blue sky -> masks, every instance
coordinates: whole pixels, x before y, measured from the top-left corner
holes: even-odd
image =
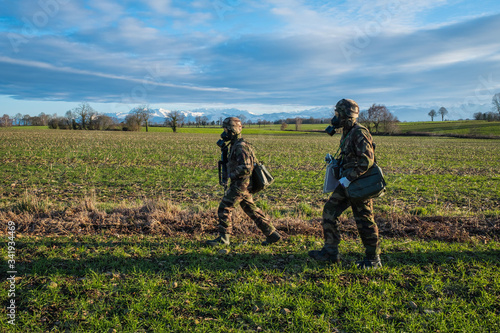
[[[159,0],[133,1],[91,0],[32,0],[14,1],[0,0],[0,113],[12,115],[18,113],[35,115],[41,112],[62,114],[85,100],[102,112],[123,112],[142,104],[169,109],[190,109],[206,107],[235,107],[257,113],[297,110],[318,106],[330,106],[343,97],[355,99],[363,109],[374,103],[390,106],[441,106],[458,108],[463,104],[490,105],[492,96],[500,90],[500,3],[496,1],[424,0],[420,1],[392,0],[301,1],[297,0],[248,1],[242,0],[177,1]],[[470,117],[472,109],[463,108],[458,117]]]

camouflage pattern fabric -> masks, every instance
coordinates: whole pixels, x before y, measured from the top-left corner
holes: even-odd
[[[345,190],[342,186],[338,186],[324,206],[323,213],[323,230],[325,242],[325,247],[338,247],[341,240],[340,233],[338,229],[339,222],[338,217],[351,205],[358,232],[366,250],[366,256],[371,257],[380,254],[378,227],[374,220],[372,199],[361,202],[350,202],[346,197]]]
[[[249,144],[242,139],[243,138],[239,138],[231,142],[231,147],[229,152],[228,161],[228,169],[230,176],[231,180],[235,180],[250,176],[252,172],[255,159],[253,151]]]
[[[220,233],[231,234],[232,228],[230,217],[237,203],[239,203],[243,210],[256,224],[258,228],[262,231],[265,236],[268,236],[276,230],[270,222],[268,218],[254,203],[252,194],[247,190],[250,185],[250,180],[253,169],[253,164],[255,159],[253,151],[248,143],[241,138],[231,141],[231,146],[228,165],[231,181],[229,189],[226,192],[218,208],[219,230]]]
[[[342,160],[341,164],[342,170],[341,177],[345,177],[350,181],[352,181],[366,172],[374,164],[374,156],[373,141],[371,135],[366,127],[357,124],[348,132],[343,134],[341,141],[343,144],[341,151]]]
[[[351,205],[359,234],[366,249],[366,255],[372,257],[380,253],[378,228],[374,220],[373,211],[373,204],[371,199],[360,202],[351,202],[346,196],[345,189],[339,185],[332,194],[326,203],[323,210],[323,229],[325,242],[325,246],[330,247],[337,247],[341,239],[338,229],[339,216]],[[341,141],[343,143],[341,149],[342,160],[341,163],[341,177],[347,177],[348,180],[352,181],[367,171],[374,164],[374,154],[372,138],[368,130],[357,123],[351,130],[343,134]]]

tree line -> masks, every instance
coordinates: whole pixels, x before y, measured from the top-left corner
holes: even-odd
[[[12,120],[7,114],[0,118],[0,126],[47,126],[52,129],[81,130],[102,130],[139,131],[143,125],[148,132],[153,111],[146,105],[135,107],[126,117],[124,121],[99,113],[88,104],[84,102],[73,109],[67,111],[64,116],[41,114],[37,116],[22,115],[18,113]],[[360,113],[360,122],[376,133],[380,133],[381,128],[386,132],[393,133],[396,129],[397,118],[391,114],[385,106],[373,104],[368,110]],[[241,114],[237,117],[247,126],[264,126],[272,124],[281,124],[281,130],[286,129],[289,124],[295,125],[295,130],[301,130],[302,124],[329,124],[332,118],[300,118],[300,117],[281,119],[274,121],[259,119],[257,121],[247,120],[245,115]],[[179,127],[188,126],[220,126],[223,120],[222,116],[217,120],[209,121],[207,116],[196,116],[194,121],[186,121],[185,115],[180,111],[171,111],[166,117],[163,126],[171,127],[174,133]]]
[[[6,114],[0,117],[0,127],[15,126],[47,126],[53,129],[92,130],[104,130],[139,131],[144,125],[147,132],[151,125],[150,120],[154,112],[148,105],[143,105],[133,108],[123,121],[100,113],[93,109],[89,104],[84,102],[77,107],[66,112],[64,116],[48,115],[42,112],[37,116],[23,115],[19,113],[12,118]],[[359,113],[359,122],[368,128],[372,133],[386,133],[391,134],[399,131],[398,125],[399,121],[384,105],[373,104],[366,110]],[[330,122],[330,118],[316,118],[312,117],[306,118],[295,117],[270,121],[263,119],[258,119],[257,121],[247,120],[245,115],[237,115],[245,126],[255,125],[260,127],[272,124],[281,125],[282,130],[287,129],[288,125],[295,125],[295,130],[301,130],[301,124],[326,124]],[[163,126],[170,127],[175,133],[179,127],[188,126],[220,126],[223,120],[221,116],[218,120],[209,121],[207,116],[196,116],[194,121],[186,121],[185,115],[180,111],[171,111],[166,117]],[[478,112],[474,114],[474,120],[500,121],[500,93],[496,93],[492,98],[493,112]],[[444,106],[437,110],[431,109],[428,114],[433,122],[439,114],[443,122],[448,111]],[[334,112],[332,109],[332,117]]]
[[[474,120],[500,121],[500,93],[498,93],[492,96],[492,111],[488,112],[479,112],[473,114]],[[437,112],[433,109],[429,111],[428,116],[430,116],[433,122],[435,117],[440,114],[442,122],[444,121],[444,117],[448,114],[448,110],[442,106]]]
[[[23,115],[19,113],[12,118],[5,114],[0,120],[0,126],[4,127],[11,126],[47,126],[52,129],[85,130],[105,130],[136,131],[140,130],[141,126],[145,126],[148,132],[149,126],[149,120],[154,112],[146,105],[140,106],[133,109],[126,117],[124,121],[120,121],[116,118],[105,115],[98,112],[87,103],[82,103],[77,107],[67,111],[64,116],[52,115],[48,115],[42,112],[37,116]]]

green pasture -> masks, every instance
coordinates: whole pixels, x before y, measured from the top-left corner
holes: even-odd
[[[120,204],[135,203],[150,199],[169,200],[186,208],[213,209],[223,195],[222,187],[218,185],[217,162],[221,153],[215,143],[219,138],[220,130],[213,129],[214,133],[120,132],[2,129],[0,133],[0,168],[2,175],[0,182],[0,210],[61,210],[86,198],[93,198],[102,210],[109,210]],[[499,183],[500,145],[498,140],[463,139],[440,137],[397,137],[375,136],[377,161],[385,173],[388,183],[387,194],[375,201],[376,210],[393,213],[414,213],[424,215],[473,216],[499,216],[500,187]],[[258,158],[268,166],[277,181],[268,190],[256,196],[260,205],[276,218],[301,215],[305,218],[320,216],[322,207],[328,195],[322,193],[325,153],[335,153],[341,136],[331,137],[323,133],[258,133],[250,134],[251,130],[245,129],[244,136],[254,145]],[[39,207],[30,207],[25,201],[36,196]]]
[[[491,122],[483,120],[449,121],[439,121],[414,122],[402,122],[398,123],[398,133],[404,133],[413,132],[439,134],[452,134],[476,136],[493,136],[500,137],[500,122]],[[244,125],[244,130],[247,135],[254,134],[270,135],[289,134],[302,134],[306,132],[313,131],[322,132],[329,124],[326,123],[322,124],[301,124],[298,132],[294,124],[288,124],[287,128],[282,132],[280,124],[276,124],[257,125],[259,124]],[[184,126],[177,129],[177,133],[188,133],[213,134],[220,133],[220,126]],[[47,126],[13,126],[8,130],[32,131],[41,130],[48,130]],[[173,133],[170,127],[155,127],[149,127],[148,131],[153,133],[157,132],[166,133]],[[385,127],[381,124],[379,129],[382,133]],[[140,131],[145,132],[146,128],[143,126]]]
[[[275,246],[262,248],[255,239],[236,239],[229,251],[203,247],[200,239],[152,237],[69,236],[65,237],[22,237],[17,240],[17,270],[21,273],[16,280],[17,312],[15,327],[18,332],[298,332],[494,332],[500,331],[500,287],[499,244],[495,242],[486,244],[479,242],[449,244],[408,239],[383,239],[384,267],[375,271],[362,271],[353,266],[362,251],[359,241],[345,241],[341,245],[344,261],[342,267],[314,262],[307,255],[308,250],[318,248],[321,244],[317,239],[308,237],[293,237]],[[0,308],[0,331],[14,332],[13,326],[7,323],[6,306]],[[3,283],[0,298],[2,304],[8,304],[7,284]],[[6,248],[2,245],[0,252],[6,257]],[[8,269],[3,263],[0,268],[4,272]]]
[[[422,122],[407,122],[399,123],[399,128],[402,133],[413,132],[423,132],[439,134],[450,134],[473,135],[500,136],[500,121],[492,122],[476,120],[470,120],[466,121],[444,121]]]
[[[491,136],[500,137],[500,122],[494,122],[471,120],[465,121],[444,121],[422,122],[402,122],[398,123],[396,133],[406,133],[410,132],[427,133],[446,135],[453,134],[471,136]],[[329,124],[326,123],[322,124],[302,124],[297,132],[295,124],[289,124],[283,132],[280,125],[245,125],[244,133],[251,134],[271,134],[276,135],[284,133],[293,134],[297,134],[312,131],[322,132]],[[178,133],[219,133],[220,128],[212,126],[200,127],[184,127],[178,128]],[[171,128],[167,127],[150,127],[149,132],[172,132]],[[379,127],[379,132],[385,132],[384,126],[382,123]],[[143,126],[142,131],[146,131]]]

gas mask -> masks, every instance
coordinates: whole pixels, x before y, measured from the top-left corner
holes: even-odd
[[[225,144],[226,146],[226,141],[222,140],[224,139],[219,139],[216,144],[221,148],[224,148]]]
[[[344,120],[339,117],[338,112],[335,112],[335,116],[333,117],[331,121],[331,125],[326,128],[325,131],[327,133],[331,136],[332,136],[337,132],[335,131],[338,127],[339,128],[343,127]]]
[[[228,130],[226,130],[221,134],[221,138],[224,142],[231,141],[233,134]]]

